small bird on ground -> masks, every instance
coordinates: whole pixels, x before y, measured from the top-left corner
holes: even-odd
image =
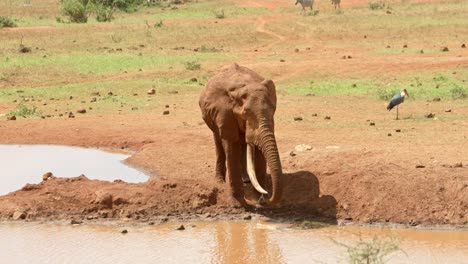
[[[402,93],[397,94],[392,98],[387,107],[388,112],[396,106],[397,108],[397,113],[396,120],[400,119],[399,118],[399,112],[398,105],[404,102],[405,97],[408,96],[409,98],[409,95],[406,89],[404,89],[400,92]]]

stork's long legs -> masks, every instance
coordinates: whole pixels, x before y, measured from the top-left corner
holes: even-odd
[[[397,114],[396,120],[399,120],[399,108],[397,104],[397,110],[396,108],[397,112],[396,110]]]

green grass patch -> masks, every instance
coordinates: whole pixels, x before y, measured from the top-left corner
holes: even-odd
[[[19,104],[14,110],[6,114],[8,115],[5,115],[9,117],[11,116],[28,118],[26,117],[36,117],[41,115],[41,113],[36,106],[29,106],[29,107],[22,104]]]
[[[73,72],[82,73],[102,74],[120,72],[125,70],[139,68],[147,66],[155,67],[162,66],[173,66],[179,64],[183,64],[195,61],[200,62],[214,60],[218,60],[227,58],[226,54],[220,53],[192,53],[180,55],[164,55],[142,56],[130,54],[96,54],[84,53],[66,54],[54,56],[21,56],[7,57],[0,60],[0,68],[28,67],[32,70],[36,67],[42,67],[50,65],[58,66],[62,66],[66,69]]]
[[[374,81],[370,80],[358,79],[349,79],[347,80],[333,80],[313,81],[303,82],[286,85],[279,85],[279,91],[291,95],[305,95],[309,94],[322,95],[358,95],[367,94],[377,86]]]
[[[468,91],[466,82],[464,82],[463,76],[467,76],[468,72],[464,71],[455,74],[446,72],[442,73],[426,73],[418,75],[414,74],[403,76],[399,79],[393,79],[389,81],[385,77],[377,79],[355,79],[333,80],[305,81],[288,84],[279,84],[278,92],[289,95],[305,95],[309,94],[322,95],[363,95],[386,101],[390,99],[404,88],[408,90],[411,99],[422,100],[431,100],[436,97],[447,99],[464,99],[468,98]]]

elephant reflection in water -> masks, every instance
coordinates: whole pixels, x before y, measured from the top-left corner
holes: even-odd
[[[280,247],[268,237],[268,230],[259,228],[252,224],[225,222],[216,225],[216,246],[214,259],[215,259],[214,263],[284,263]]]

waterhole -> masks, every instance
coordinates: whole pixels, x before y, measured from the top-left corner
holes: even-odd
[[[374,236],[381,238],[393,236],[400,240],[400,250],[384,259],[388,263],[468,263],[468,232],[460,231],[385,229],[362,227],[340,227],[334,226],[307,230],[295,229],[283,224],[274,224],[262,222],[220,222],[182,223],[186,229],[182,231],[175,230],[181,223],[168,223],[163,225],[143,227],[87,226],[70,226],[35,224],[0,224],[0,258],[3,263],[181,263],[348,263],[349,252],[339,243],[354,246],[361,240],[369,243]],[[128,229],[127,235],[120,232],[124,229]]]
[[[74,177],[84,174],[89,178],[110,181],[119,179],[133,183],[143,182],[147,180],[148,176],[141,172],[122,163],[129,156],[124,154],[106,152],[96,149],[50,145],[0,145],[0,166],[1,170],[0,183],[0,196],[16,190],[28,183],[39,183],[42,179],[42,175],[46,172],[52,172],[54,175],[62,177]]]

